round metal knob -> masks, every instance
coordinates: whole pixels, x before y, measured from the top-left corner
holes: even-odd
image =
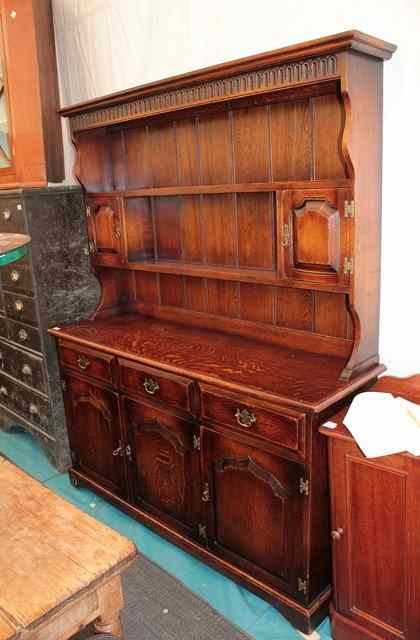
[[[239,425],[245,428],[249,429],[252,425],[256,423],[256,416],[251,412],[246,409],[241,410],[237,407],[235,414],[236,419]]]
[[[29,364],[24,364],[21,371],[23,375],[31,376],[32,374],[32,369]]]
[[[143,383],[143,385],[145,389],[148,394],[152,395],[156,394],[159,389],[160,388],[158,383],[154,380],[152,378],[148,378],[146,377]]]
[[[342,537],[344,533],[344,530],[341,528],[336,529],[338,530],[333,530],[331,533],[331,538],[334,540],[340,540]]]
[[[2,213],[3,217],[5,220],[9,220],[11,217],[11,211],[8,209],[4,209]]]
[[[21,341],[23,342],[27,340],[28,336],[28,334],[26,330],[24,329],[20,329],[18,332],[18,336]]]
[[[12,270],[10,274],[10,277],[13,282],[17,282],[18,281],[20,277],[20,273],[16,270]]]
[[[8,391],[6,387],[2,385],[1,387],[0,385],[0,395],[7,396],[8,396]]]
[[[17,299],[14,303],[14,307],[17,312],[19,312],[23,311],[24,307],[24,303],[21,300]]]
[[[39,415],[39,410],[37,406],[33,403],[30,403],[29,408],[29,413],[32,415]]]

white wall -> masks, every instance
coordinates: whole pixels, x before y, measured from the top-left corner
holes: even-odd
[[[393,374],[406,375],[420,371],[420,211],[416,190],[419,179],[418,151],[420,142],[419,124],[420,104],[420,0],[388,0],[381,2],[373,0],[303,0],[296,2],[288,0],[53,0],[61,86],[62,104],[66,105],[179,73],[306,40],[355,28],[397,44],[398,48],[392,60],[385,63],[384,98],[383,225],[382,286],[380,349],[382,360]],[[71,148],[67,146],[68,179],[71,180]]]

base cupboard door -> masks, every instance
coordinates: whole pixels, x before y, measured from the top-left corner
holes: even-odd
[[[196,535],[200,509],[200,464],[197,433],[197,428],[190,422],[169,411],[129,399],[123,398],[127,440],[129,448],[128,467],[130,490],[130,498],[135,505],[162,520],[186,534],[192,536]]]
[[[307,593],[306,571],[304,564],[304,537],[305,501],[299,490],[302,473],[302,465],[286,460],[244,443],[233,437],[202,427],[203,469],[203,494],[207,499],[207,542],[223,557],[260,579],[304,601]]]
[[[65,382],[65,401],[69,439],[73,466],[117,495],[125,497],[126,493],[126,485],[124,467],[124,450],[119,416],[117,395],[112,392],[105,390],[95,384],[67,374],[64,378]]]

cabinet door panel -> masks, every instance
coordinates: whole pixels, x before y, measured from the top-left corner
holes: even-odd
[[[298,597],[304,595],[298,589],[298,582],[305,574],[303,546],[304,542],[304,509],[305,501],[299,493],[299,481],[303,471],[302,466],[267,453],[233,438],[215,432],[207,428],[202,428],[203,464],[204,480],[208,484],[210,499],[208,503],[208,536],[210,545],[216,547],[218,552],[257,576]]]
[[[95,263],[107,265],[119,264],[122,260],[121,255],[121,216],[120,212],[121,206],[119,199],[113,198],[90,198],[88,202],[88,231],[92,258]]]
[[[66,375],[65,379],[66,383],[65,399],[70,445],[72,453],[73,466],[96,480],[115,493],[122,496],[126,495],[124,476],[123,445],[118,410],[118,403],[116,394],[106,391],[90,382],[83,381],[75,377]]]
[[[131,450],[130,457],[129,472],[131,496],[133,502],[141,508],[167,521],[173,526],[190,535],[194,534],[199,519],[200,493],[201,487],[200,483],[199,452],[194,447],[194,437],[197,431],[192,424],[176,415],[133,400],[124,399],[127,439]]]
[[[338,611],[382,638],[411,638],[406,608],[408,586],[411,581],[413,590],[420,581],[409,573],[416,568],[415,556],[407,559],[405,549],[409,548],[409,531],[418,530],[420,513],[418,508],[407,510],[414,495],[410,483],[412,477],[420,480],[420,467],[413,468],[411,478],[408,472],[409,457],[391,456],[382,459],[368,460],[361,455],[357,447],[349,442],[336,440],[333,444],[330,459],[333,485],[332,500],[333,552],[336,607]],[[413,506],[419,500],[416,494]],[[415,528],[410,528],[410,520]],[[418,616],[416,624],[418,636]]]
[[[280,243],[282,247],[281,268],[284,277],[290,280],[329,283],[336,285],[348,285],[350,281],[349,261],[352,257],[352,237],[353,220],[345,217],[345,201],[350,202],[350,193],[344,189],[334,189],[332,190],[310,190],[288,191],[282,195],[280,235]]]

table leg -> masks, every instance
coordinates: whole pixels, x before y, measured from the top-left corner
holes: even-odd
[[[123,607],[123,597],[121,579],[120,575],[113,577],[110,581],[99,587],[97,593],[101,614],[94,624],[95,633],[103,633],[112,634],[121,639],[123,638],[123,633],[120,618],[120,613]]]

